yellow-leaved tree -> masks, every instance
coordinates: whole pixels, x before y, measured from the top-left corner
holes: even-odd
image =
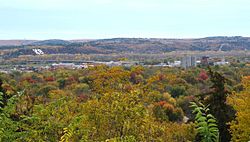
[[[242,83],[244,90],[239,93],[235,93],[229,97],[228,98],[228,103],[233,106],[233,108],[237,111],[236,115],[236,119],[234,121],[230,122],[230,131],[232,135],[232,137],[231,141],[238,142],[246,142],[250,141],[250,99],[250,76],[248,76],[243,78]]]

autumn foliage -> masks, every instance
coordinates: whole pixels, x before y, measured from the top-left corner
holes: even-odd
[[[0,73],[0,141],[48,141],[52,142],[61,141],[65,142],[86,141],[154,141],[183,142],[194,141],[199,138],[195,116],[190,107],[190,102],[202,102],[209,106],[209,112],[213,115],[222,136],[221,130],[229,130],[232,141],[245,141],[249,140],[249,120],[249,99],[249,84],[250,77],[243,77],[242,82],[239,75],[245,76],[250,75],[250,69],[246,68],[237,69],[233,67],[223,68],[211,68],[212,72],[206,69],[194,68],[187,70],[183,70],[179,68],[148,68],[140,66],[126,67],[110,67],[102,65],[79,70],[61,69],[49,70],[27,73],[23,72],[19,73],[14,72],[9,74]],[[230,116],[236,112],[236,118]],[[230,79],[230,83],[225,82]]]

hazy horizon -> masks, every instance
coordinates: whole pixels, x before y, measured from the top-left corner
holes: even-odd
[[[199,39],[203,38],[218,37],[239,37],[250,38],[250,36],[239,36],[235,35],[237,36],[216,36],[200,37],[188,37],[184,38],[186,37],[180,38],[182,37],[178,38],[179,37],[173,38],[169,37],[165,38],[164,37],[162,38],[161,37],[159,38],[155,37],[157,38],[145,37],[118,37],[102,38],[87,38],[71,39],[56,38],[52,38],[36,39],[25,39],[27,38],[23,39],[1,39],[0,40],[4,41],[8,41],[9,40],[9,41],[14,40],[12,41],[19,40],[39,40],[37,41],[42,40],[66,40],[71,41],[84,40],[88,41],[89,40],[96,40],[109,39],[124,38],[139,38],[152,39]]]
[[[239,36],[250,37],[250,17],[249,0],[160,0],[128,0],[124,1],[120,0],[38,0],[2,0],[0,7],[0,39],[7,40],[17,39],[21,40],[26,39],[42,40],[49,39],[64,39],[62,40],[87,39],[126,38],[201,38],[215,36]]]

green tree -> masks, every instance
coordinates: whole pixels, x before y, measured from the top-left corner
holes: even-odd
[[[216,120],[214,116],[208,113],[209,109],[206,105],[205,107],[201,102],[199,106],[196,103],[192,102],[191,103],[191,108],[193,108],[193,113],[196,115],[195,118],[196,123],[197,127],[198,134],[201,138],[201,142],[218,142],[219,140],[219,132],[218,127],[216,123]]]
[[[211,80],[212,85],[210,88],[210,92],[209,92],[205,95],[204,100],[206,104],[209,104],[209,108],[212,115],[217,119],[218,125],[219,130],[221,135],[220,134],[219,140],[222,142],[226,142],[230,141],[231,137],[229,130],[229,126],[227,123],[231,121],[235,118],[235,112],[233,108],[226,103],[227,96],[228,96],[232,93],[227,89],[226,85],[227,79],[222,75],[218,72],[214,71],[213,72],[211,68],[209,68],[210,82]]]
[[[187,92],[186,94],[186,90],[184,86],[174,86],[170,89],[170,93],[172,97],[176,98],[180,96],[186,96]]]
[[[22,94],[20,93],[17,95],[15,95],[10,98],[7,100],[7,104],[3,107],[0,107],[0,141],[3,142],[15,141],[18,137],[22,136],[22,131],[19,127],[19,123],[18,119],[21,119],[16,116],[15,113],[15,104],[18,100],[18,97]],[[2,106],[3,102],[3,94],[4,93],[0,92],[0,103]]]

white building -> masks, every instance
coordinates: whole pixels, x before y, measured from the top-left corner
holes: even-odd
[[[87,64],[77,65],[73,64],[75,63],[62,63],[56,64],[58,63],[54,63],[53,62],[52,67],[57,68],[62,68],[73,69],[77,69],[88,68],[88,65]]]
[[[170,67],[180,67],[181,65],[181,61],[175,61],[172,63],[169,62],[168,65]]]
[[[229,63],[230,62],[221,61],[219,62],[214,62],[214,65],[228,65]]]
[[[224,56],[221,61],[217,62],[214,62],[214,65],[228,65],[229,63],[230,62],[226,62]]]

